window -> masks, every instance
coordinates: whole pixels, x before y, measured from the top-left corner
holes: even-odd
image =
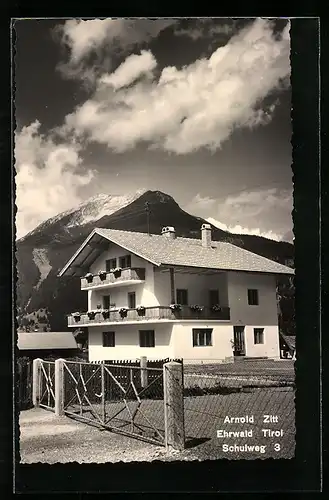
[[[139,343],[140,347],[155,347],[155,334],[154,330],[140,330],[139,333]]]
[[[107,260],[106,261],[106,271],[109,272],[117,267],[117,259],[115,258]]]
[[[219,305],[220,302],[219,297],[219,291],[218,289],[214,289],[209,291],[209,303],[210,307],[214,306],[215,305]]]
[[[115,347],[115,332],[113,331],[105,331],[107,332],[103,332],[103,347]]]
[[[136,296],[135,292],[129,292],[128,295],[128,308],[131,309],[135,309],[136,307]]]
[[[248,289],[248,304],[251,305],[259,305],[259,301],[258,290],[256,289]]]
[[[127,268],[131,268],[131,255],[125,255],[127,256],[120,257],[119,260],[119,267],[123,268],[121,269]]]
[[[103,308],[106,309],[110,309],[111,301],[110,295],[105,295],[102,297],[103,301]]]
[[[176,298],[177,304],[186,305],[188,305],[188,290],[186,289],[177,289],[176,292]]]
[[[200,346],[212,346],[212,329],[194,329],[192,330],[193,334],[193,347]]]
[[[264,328],[254,328],[254,344],[264,344]]]

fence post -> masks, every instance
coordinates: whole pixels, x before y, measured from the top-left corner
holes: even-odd
[[[103,424],[105,424],[106,416],[105,397],[105,373],[104,362],[102,362],[101,365],[101,391],[102,397],[101,401],[102,411],[102,420]]]
[[[64,413],[64,359],[56,359],[55,362],[55,416],[62,416]]]
[[[32,398],[33,406],[35,407],[39,407],[40,401],[41,379],[41,367],[42,359],[38,358],[37,358],[33,360],[33,372],[32,393]]]
[[[163,365],[164,400],[165,439],[165,445],[168,452],[170,449],[183,450],[185,446],[184,408],[183,385],[183,366],[181,363],[173,362],[168,362]]]
[[[141,356],[140,360],[140,364],[141,370],[140,369],[141,375],[141,386],[142,388],[146,388],[148,384],[148,372],[146,368],[147,368],[147,357],[145,356]]]

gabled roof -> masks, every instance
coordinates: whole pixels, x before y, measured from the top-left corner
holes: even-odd
[[[45,349],[45,350],[68,349],[77,349],[77,345],[76,341],[72,332],[18,332],[18,350],[40,350]]]
[[[111,242],[157,266],[172,266],[202,268],[217,270],[226,270],[254,272],[293,275],[294,271],[288,267],[226,242],[213,241],[211,248],[204,248],[200,239],[195,239],[179,237],[173,239],[160,235],[118,230],[95,228],[60,272],[58,276],[71,275],[82,275],[105,249],[102,243]]]

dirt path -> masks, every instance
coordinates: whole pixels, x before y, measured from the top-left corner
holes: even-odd
[[[52,412],[41,409],[33,409],[21,412],[20,417],[20,445],[21,463],[31,463],[40,462],[52,464],[58,462],[99,463],[125,461],[149,461],[159,459],[165,455],[165,448],[153,445],[124,436],[112,433],[108,431],[103,431],[88,425],[74,421],[66,417],[56,417]]]

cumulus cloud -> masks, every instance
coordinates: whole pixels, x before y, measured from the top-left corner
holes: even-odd
[[[215,50],[209,58],[204,58],[180,69],[173,67],[164,67],[158,79],[150,77],[151,69],[155,69],[155,60],[150,52],[145,52],[140,56],[123,64],[118,70],[101,78],[93,95],[66,118],[64,133],[72,132],[78,137],[84,135],[88,140],[104,144],[116,152],[121,152],[134,148],[139,142],[146,142],[152,147],[179,154],[190,153],[204,147],[214,150],[220,148],[236,128],[244,127],[251,128],[269,123],[275,109],[275,102],[271,102],[265,109],[261,104],[274,90],[289,84],[290,66],[290,52],[289,23],[279,35],[274,36],[272,23],[267,20],[257,19],[232,37],[226,45]],[[133,75],[141,75],[146,60],[149,64],[145,78],[140,78],[127,88],[116,87],[116,83],[125,78],[129,68]]]
[[[270,188],[272,189],[246,190],[236,195],[229,196],[223,201],[217,201],[216,205],[214,204],[212,210],[203,213],[211,223],[220,228],[233,233],[244,234],[252,234],[280,241],[282,240],[291,241],[291,239],[286,236],[292,234],[292,219],[291,214],[293,207],[292,191],[286,189]]]
[[[197,216],[204,218],[213,225],[223,230],[236,234],[247,234],[260,236],[279,241],[293,241],[291,212],[293,207],[292,192],[286,189],[281,189],[274,188],[270,189],[265,189],[245,190],[235,195],[231,195],[222,200],[198,194],[183,208]]]
[[[111,85],[115,90],[128,85],[135,81],[139,76],[150,74],[156,66],[156,61],[153,55],[147,51],[141,51],[140,55],[131,54],[116,70],[114,73],[103,75],[100,80],[100,84]]]
[[[121,54],[126,52],[134,46],[143,44],[158,36],[159,33],[177,21],[170,19],[159,19],[155,20],[143,19],[134,20],[124,19],[112,19],[98,19],[88,20],[74,19],[68,20],[63,24],[56,27],[55,32],[61,43],[68,51],[68,60],[57,67],[66,78],[79,78],[93,84],[96,78],[103,72],[112,68],[112,59],[109,55],[109,47],[112,54]]]
[[[16,218],[16,226],[17,238],[23,237],[27,233],[32,230],[43,221],[78,204],[82,200],[79,196],[79,188],[89,183],[94,175],[92,171],[81,171],[80,147],[75,143],[56,143],[55,139],[50,135],[46,137],[40,133],[40,123],[36,121],[18,131],[15,136],[16,200],[17,211]]]

